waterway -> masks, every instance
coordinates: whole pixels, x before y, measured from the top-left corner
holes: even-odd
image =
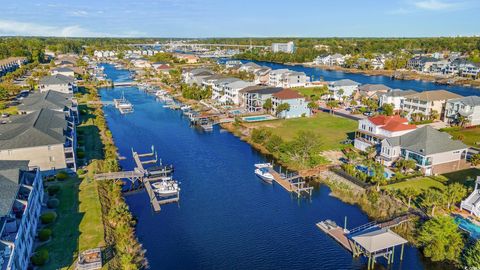
[[[163,162],[175,166],[175,177],[181,181],[181,196],[179,204],[163,205],[160,213],[153,213],[147,193],[143,191],[126,196],[126,200],[137,221],[136,233],[146,252],[151,269],[366,269],[366,259],[353,257],[342,247],[318,229],[314,224],[325,219],[331,219],[342,225],[346,215],[348,229],[369,222],[367,216],[356,206],[346,204],[329,195],[329,189],[323,185],[316,188],[311,199],[298,200],[277,185],[265,184],[253,174],[253,163],[265,162],[266,158],[233,135],[216,127],[212,132],[205,133],[189,126],[188,120],[182,117],[180,112],[165,108],[152,96],[142,92],[135,87],[100,89],[101,99],[108,102],[123,95],[135,106],[132,114],[122,115],[112,106],[106,105],[104,109],[107,121],[120,154],[128,158],[119,162],[124,169],[132,169],[134,165],[131,156],[132,147],[140,152],[149,152],[151,144],[155,146]],[[399,248],[396,253],[395,263],[391,269],[438,269],[424,262],[418,249],[409,246],[405,250],[403,263],[399,261]],[[128,71],[114,69],[112,65],[105,65],[105,74],[114,81],[129,80]],[[382,258],[381,264],[387,264]]]
[[[350,79],[363,84],[383,84],[394,89],[401,89],[405,90],[410,89],[417,91],[436,90],[443,89],[463,96],[480,95],[480,89],[471,87],[466,87],[454,85],[441,85],[426,81],[416,80],[395,80],[385,76],[368,76],[364,74],[356,73],[349,73],[341,71],[335,71],[312,67],[307,67],[300,65],[287,65],[269,62],[240,60],[243,62],[254,62],[260,65],[269,67],[273,69],[284,69],[284,68],[293,70],[303,72],[314,80],[320,80],[331,81],[343,79]],[[221,60],[222,62],[226,60]]]

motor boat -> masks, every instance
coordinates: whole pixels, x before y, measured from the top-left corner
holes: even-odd
[[[260,178],[266,182],[271,183],[274,179],[273,175],[270,172],[270,168],[272,168],[272,165],[269,163],[264,163],[262,164],[255,164],[256,169],[255,169],[254,173]]]
[[[258,163],[254,165],[257,169],[264,168],[271,168],[273,167],[271,163]]]
[[[154,189],[154,192],[161,196],[169,196],[176,195],[180,190],[179,186],[177,181],[173,180],[170,178],[166,179],[163,179],[162,181],[154,183],[152,185]]]

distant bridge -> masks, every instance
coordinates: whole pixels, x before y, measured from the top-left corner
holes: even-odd
[[[113,85],[114,87],[125,86],[134,86],[138,84],[136,81],[128,81],[124,82],[114,82]]]

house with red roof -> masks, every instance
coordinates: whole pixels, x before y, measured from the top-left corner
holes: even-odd
[[[308,103],[305,98],[305,97],[301,95],[296,91],[287,88],[273,94],[272,97],[272,113],[278,117],[283,118],[296,118],[306,116],[310,116],[311,112],[308,107]],[[289,104],[289,109],[280,112],[276,109],[282,104]]]
[[[360,120],[359,121],[358,131],[356,131],[354,144],[355,148],[365,152],[367,148],[371,146],[378,147],[383,139],[388,138],[400,136],[410,132],[416,129],[416,126],[409,124],[407,119],[397,115],[391,116],[380,115]]]

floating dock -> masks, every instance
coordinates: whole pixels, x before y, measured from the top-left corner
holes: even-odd
[[[152,207],[155,212],[159,212],[162,205],[179,201],[180,197],[180,190],[176,191],[174,194],[161,196],[156,193],[152,185],[157,182],[163,181],[163,178],[167,177],[173,173],[173,166],[163,166],[157,155],[152,145],[152,151],[148,153],[142,153],[135,152],[132,148],[132,154],[136,167],[131,171],[112,172],[108,173],[95,174],[94,179],[99,181],[106,180],[114,180],[125,179],[130,181],[130,189],[128,192],[137,190],[143,188],[147,191]],[[152,165],[147,168],[144,167],[148,164]],[[151,158],[146,160],[141,160],[145,158]]]

